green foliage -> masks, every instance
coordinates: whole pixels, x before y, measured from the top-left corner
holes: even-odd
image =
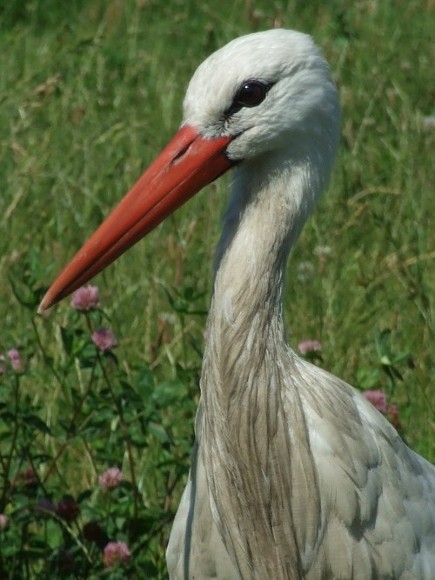
[[[26,360],[11,351],[3,358],[0,379],[0,466],[1,480],[0,511],[10,519],[1,533],[0,568],[2,577],[13,569],[13,577],[56,577],[67,574],[73,577],[108,577],[103,565],[103,551],[109,540],[127,542],[132,556],[122,566],[123,574],[142,575],[146,569],[151,577],[164,577],[163,552],[176,503],[173,498],[174,490],[186,473],[193,441],[191,425],[195,413],[199,359],[194,367],[177,367],[174,379],[158,382],[149,367],[123,364],[111,350],[100,350],[92,340],[93,333],[107,317],[101,309],[81,313],[71,309],[63,323],[47,320],[35,320]],[[108,490],[97,478],[113,464],[122,464],[123,480]],[[58,337],[56,348],[41,336],[45,329],[46,336]]]
[[[433,114],[430,5],[414,0],[404,3],[372,1],[345,2],[244,0],[213,2],[139,0],[85,1],[25,0],[0,3],[0,278],[0,311],[2,317],[0,395],[0,510],[9,520],[0,534],[0,572],[8,578],[109,577],[165,578],[164,551],[172,518],[186,478],[193,435],[205,317],[211,286],[211,265],[227,188],[225,180],[212,185],[97,278],[104,309],[79,314],[65,303],[48,319],[34,315],[42,294],[56,273],[109,211],[175,131],[181,120],[181,102],[189,76],[206,55],[237,35],[278,25],[310,32],[324,49],[340,91],[343,114],[341,151],[331,186],[305,229],[290,261],[285,304],[291,345],[312,337],[323,343],[315,362],[361,389],[382,389],[399,411],[402,432],[417,451],[434,461],[434,297],[433,158],[434,132],[424,130],[422,118]],[[103,545],[108,539],[128,542],[132,555],[128,562],[110,570],[103,565]],[[99,352],[90,338],[92,331],[101,326],[113,328],[120,342],[115,354]],[[97,477],[112,465],[120,467],[125,477],[118,487],[104,492]],[[59,515],[59,503],[78,505],[78,515],[69,522]],[[6,353],[17,346],[24,366],[17,371]]]

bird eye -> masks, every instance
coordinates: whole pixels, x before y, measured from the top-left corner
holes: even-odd
[[[263,101],[266,96],[269,87],[266,85],[258,81],[248,81],[243,83],[238,92],[234,102],[243,107],[254,107],[259,105]]]
[[[256,80],[249,80],[244,82],[243,82],[238,91],[231,106],[225,111],[225,115],[228,116],[238,112],[241,108],[246,107],[252,108],[259,105],[265,98],[271,86]]]

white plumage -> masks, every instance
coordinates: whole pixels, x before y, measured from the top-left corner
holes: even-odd
[[[179,133],[55,282],[40,307],[45,309],[101,270],[205,184],[235,164],[233,188],[216,257],[214,287],[207,327],[207,336],[201,383],[201,400],[196,423],[196,442],[189,479],[175,521],[166,554],[171,579],[267,580],[318,579],[403,579],[433,580],[435,576],[435,468],[405,445],[393,427],[356,390],[337,378],[299,358],[285,341],[282,305],[283,279],[288,254],[322,190],[327,184],[337,148],[339,129],[339,102],[326,63],[309,36],[292,31],[274,30],[241,37],[210,56],[194,73],[184,102],[184,123]]]

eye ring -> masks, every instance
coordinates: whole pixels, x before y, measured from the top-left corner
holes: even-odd
[[[253,79],[244,81],[240,86],[230,107],[225,112],[225,116],[229,116],[237,112],[244,107],[251,108],[258,106],[265,98],[272,85]]]

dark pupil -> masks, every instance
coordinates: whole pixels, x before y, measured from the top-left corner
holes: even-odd
[[[256,82],[247,82],[241,87],[237,96],[237,104],[247,107],[254,107],[261,103],[264,99],[266,94],[266,88],[263,84]]]

